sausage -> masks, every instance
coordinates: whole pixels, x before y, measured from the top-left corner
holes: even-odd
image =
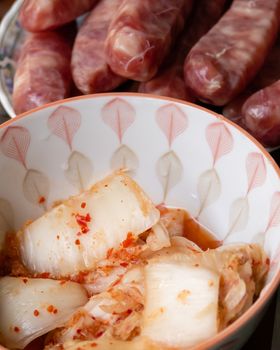
[[[14,80],[13,105],[16,113],[22,113],[31,109],[42,105],[51,102],[69,97],[72,84],[70,65],[71,53],[71,46],[69,40],[63,37],[60,33],[52,32],[46,32],[29,34],[26,39],[21,51]]]
[[[279,26],[280,6],[280,0],[234,0],[232,6],[211,30],[204,36],[199,41],[192,49],[186,59],[184,66],[184,71],[186,84],[191,88],[196,97],[204,102],[213,104],[218,106],[224,105],[240,93],[258,72],[275,40]]]
[[[182,62],[185,59],[186,55],[197,41],[211,29],[216,23],[222,15],[225,9],[228,0],[200,0],[195,3],[193,12],[187,25],[185,30],[185,34],[182,35],[183,43],[184,44],[180,53]]]
[[[75,19],[79,16],[88,11],[93,7],[98,0],[30,0],[25,0],[20,10],[19,19],[21,26],[27,30],[32,32],[36,32],[48,30],[56,28]]]
[[[106,38],[109,26],[115,13],[122,2],[122,0],[102,0],[92,11],[81,27],[76,38],[73,50],[71,63],[73,79],[78,89],[85,94],[100,92],[113,90],[114,89],[126,80],[126,79],[115,74],[110,68],[106,62],[105,53],[104,42]]]
[[[158,75],[149,81],[140,84],[139,87],[138,92],[142,93],[146,93],[153,94],[161,96],[166,96],[180,99],[191,102],[195,100],[189,91],[184,81],[182,72],[180,66],[172,65],[172,66],[164,70]]]
[[[265,146],[272,147],[280,146],[280,103],[279,105],[280,97],[280,80],[279,80],[267,87],[258,91],[247,99],[242,108],[242,112],[243,122],[247,130],[258,140]]]
[[[243,124],[241,112],[242,107],[245,102],[252,94],[261,89],[272,84],[277,81],[280,77],[280,38],[279,36],[276,44],[272,49],[267,57],[265,62],[261,69],[256,76],[249,86],[239,95],[227,104],[223,109],[223,114],[224,116],[242,126]]]
[[[194,8],[189,20],[186,24],[183,32],[180,36],[177,43],[177,48],[173,51],[177,53],[171,64],[167,63],[167,67],[162,69],[156,76],[149,81],[141,83],[139,87],[139,92],[151,93],[159,95],[172,97],[182,99],[188,101],[195,101],[184,81],[183,67],[184,59],[191,48],[200,38],[203,35],[213,26],[222,14],[226,0],[202,0],[194,4]]]
[[[186,18],[190,12],[192,5],[192,0],[159,0],[155,1],[145,0],[124,0],[110,26],[105,46],[107,61],[113,71],[119,75],[139,81],[146,81],[152,78],[156,73],[160,65],[169,52],[172,43],[177,36],[183,29]]]

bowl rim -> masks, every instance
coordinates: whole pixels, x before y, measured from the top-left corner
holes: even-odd
[[[52,102],[28,111],[18,115],[1,124],[0,126],[0,130],[39,111],[55,106],[69,102],[81,100],[89,100],[104,97],[122,97],[139,98],[171,102],[193,107],[209,114],[216,119],[220,120],[234,127],[250,141],[254,143],[266,159],[273,167],[280,180],[280,169],[275,161],[265,148],[249,133],[238,125],[219,114],[202,106],[197,105],[193,103],[174,98],[142,93],[128,92],[108,92],[106,93],[99,93],[72,97]],[[278,267],[278,270],[270,283],[269,287],[265,289],[260,297],[251,305],[249,309],[230,325],[209,339],[202,342],[201,343],[190,348],[190,350],[205,350],[216,345],[220,342],[224,341],[228,338],[236,333],[265,307],[273,295],[280,284],[280,270]]]

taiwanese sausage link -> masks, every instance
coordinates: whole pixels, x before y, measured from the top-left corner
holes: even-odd
[[[248,98],[255,92],[268,86],[280,79],[280,37],[279,37],[275,46],[272,48],[267,57],[264,64],[249,86],[238,96],[228,103],[223,109],[223,115],[229,119],[243,126],[243,119],[241,114],[241,110],[243,105]]]
[[[125,81],[125,78],[119,76],[112,72],[112,71],[106,62],[104,44],[107,34],[109,25],[122,0],[101,0],[101,2],[94,8],[81,27],[76,38],[72,55],[72,72],[74,81],[78,89],[85,94],[105,91],[109,91],[115,88]]]
[[[146,93],[153,94],[161,96],[166,96],[180,99],[191,102],[194,102],[195,100],[189,91],[184,81],[182,71],[181,73],[180,67],[172,65],[172,66],[160,72],[160,74],[155,77],[147,82],[142,82],[139,86],[138,92],[142,93]]]
[[[192,49],[186,59],[184,69],[186,84],[190,86],[196,96],[203,101],[209,103],[216,105],[223,105],[227,103],[244,89],[256,74],[262,65],[269,51],[275,40],[279,26],[280,8],[280,0],[234,0],[232,6],[215,26],[204,36],[200,40]]]
[[[56,28],[75,19],[82,14],[90,10],[95,4],[99,0],[25,0],[21,8],[19,18],[22,27],[29,31],[34,32],[42,31]]]
[[[152,78],[156,73],[163,60],[169,52],[171,45],[174,40],[184,27],[185,19],[188,15],[192,6],[192,0],[159,0],[155,1],[147,0],[124,0],[116,14],[114,19],[110,26],[108,36],[105,44],[106,48],[107,61],[114,72],[125,77],[140,81],[146,81]]]
[[[46,33],[29,34],[22,48],[18,63],[14,80],[13,103],[14,108],[17,114],[24,112],[47,103],[55,101],[69,97],[72,84],[70,65],[71,53],[71,46],[69,41],[56,32],[44,32]]]
[[[194,100],[189,91],[184,81],[183,68],[184,59],[191,48],[200,38],[203,35],[213,26],[222,14],[226,0],[202,0],[194,4],[194,9],[190,17],[190,19],[186,24],[184,30],[177,41],[176,49],[174,50],[175,54],[175,58],[171,64],[167,64],[166,68],[161,70],[155,77],[147,82],[140,83],[139,92],[150,93],[177,98],[189,101],[193,101]],[[172,56],[174,57],[174,52]]]
[[[265,88],[260,90],[251,96],[245,103],[242,108],[243,123],[248,131],[265,146],[273,147],[280,145],[280,79],[277,82]]]

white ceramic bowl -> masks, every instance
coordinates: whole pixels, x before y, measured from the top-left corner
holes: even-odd
[[[125,167],[129,169],[131,174],[156,204],[164,202],[168,205],[183,207],[207,227],[214,232],[218,239],[228,242],[262,242],[271,260],[271,267],[266,285],[260,297],[250,309],[234,323],[215,337],[199,345],[194,349],[238,349],[247,339],[258,323],[270,298],[279,284],[280,234],[280,190],[279,169],[265,150],[243,131],[227,121],[222,117],[197,106],[171,99],[135,94],[111,94],[78,97],[54,103],[21,115],[1,126],[0,137],[0,229],[6,230],[8,226],[18,229],[26,220],[38,217],[57,200],[64,199],[86,188],[115,169]],[[42,204],[41,197],[46,199]]]
[[[3,108],[10,117],[15,118],[16,114],[13,107],[12,100],[12,96],[16,66],[21,46],[24,40],[26,33],[19,23],[18,18],[20,8],[24,0],[15,0],[14,4],[6,14],[0,24],[0,104],[2,104]],[[83,21],[85,15],[78,17],[77,21],[78,25]],[[280,148],[280,146],[266,149],[270,152]]]

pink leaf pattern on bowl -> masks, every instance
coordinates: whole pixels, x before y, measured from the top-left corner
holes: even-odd
[[[111,158],[111,169],[114,170],[125,169],[129,171],[135,171],[138,167],[139,164],[138,159],[136,155],[129,147],[125,145],[121,145],[113,154]]]
[[[81,123],[81,115],[79,111],[73,108],[65,106],[59,106],[50,116],[48,119],[48,126],[51,132],[63,140],[69,147],[72,151],[72,146],[73,138],[76,133],[80,127]]]
[[[25,176],[23,183],[23,193],[26,199],[31,203],[37,206],[41,206],[42,208],[46,210],[46,204],[49,193],[50,187],[49,180],[46,175],[45,175],[41,172],[33,169],[29,169],[31,170],[28,170]]]
[[[161,156],[157,163],[157,174],[163,188],[163,203],[166,199],[167,195],[171,188],[178,184],[182,177],[183,173],[183,168],[182,164],[180,160],[174,151],[170,151]]]
[[[236,199],[231,205],[230,209],[229,220],[230,229],[227,235],[228,236],[234,232],[239,231],[246,228],[248,222],[249,216],[249,205],[247,196],[245,197]]]
[[[23,165],[26,170],[26,173],[23,182],[23,193],[26,199],[33,204],[43,207],[45,210],[46,206],[45,203],[49,193],[49,182],[46,176],[40,172],[36,170],[28,169],[26,162],[26,157],[28,149],[30,144],[31,138],[29,130],[23,127],[19,126],[11,126],[13,127],[8,127],[1,137],[0,143],[2,152],[8,157],[16,160]]]
[[[134,107],[130,104],[124,100],[120,98],[115,98],[103,106],[102,111],[102,118],[105,123],[114,131],[118,138],[121,144],[124,135],[126,131],[134,122],[136,113]]]
[[[171,188],[178,184],[182,177],[183,173],[183,167],[181,162],[179,158],[176,154],[171,148],[172,144],[177,137],[185,131],[188,126],[188,119],[186,113],[179,107],[173,103],[168,103],[159,108],[156,113],[156,121],[159,127],[163,133],[166,137],[168,143],[169,151],[160,157],[157,163],[157,171],[158,177],[162,185],[163,189],[163,202],[165,202],[167,195]]]
[[[225,123],[221,122],[215,122],[208,125],[205,132],[206,139],[211,151],[213,159],[212,168],[208,169],[204,173],[200,175],[198,182],[198,192],[200,200],[200,207],[198,210],[197,218],[199,217],[204,209],[214,203],[218,199],[222,192],[220,179],[218,174],[215,168],[216,162],[223,156],[231,152],[233,148],[233,137]]]
[[[273,227],[275,227],[279,226],[280,222],[280,192],[275,192],[272,197],[271,202],[270,209],[270,213],[268,223],[266,228],[265,233],[270,229]]]
[[[185,131],[188,125],[188,120],[187,116],[183,110],[176,105],[172,103],[160,107],[157,111],[156,116],[156,120],[160,128],[166,137],[168,142],[170,148],[175,139],[181,134]]]
[[[214,166],[218,159],[227,154],[230,153],[233,148],[233,138],[227,126],[222,122],[214,122],[216,123],[211,123],[206,129],[206,137],[209,147],[210,147],[213,158],[213,166]]]
[[[239,198],[235,200],[232,204],[230,208],[229,221],[229,229],[227,233],[224,238],[225,241],[228,238],[230,234],[245,229],[249,219],[249,212],[250,208],[248,200],[248,196],[253,189],[261,186],[264,184],[266,177],[266,168],[263,156],[257,152],[252,152],[247,155],[246,161],[246,170],[248,182],[247,192],[243,198]],[[253,239],[254,241],[263,242],[262,238],[258,232]]]
[[[70,156],[68,160],[68,166],[66,170],[65,171],[65,176],[68,181],[75,187],[79,189],[79,191],[82,191],[88,188],[88,184],[89,185],[92,178],[93,172],[93,166],[91,160],[81,153],[77,151],[75,151],[70,154]]]
[[[7,128],[3,134],[0,141],[1,149],[4,155],[8,157],[16,160],[22,164],[27,169],[26,162],[26,156],[30,143],[31,138],[29,131],[25,128],[21,126],[12,126]]]
[[[265,181],[266,177],[266,168],[263,156],[259,153],[255,152],[251,152],[248,156],[246,160],[246,167],[248,182],[248,188],[247,192],[249,193],[251,191],[255,188],[263,185]]]
[[[199,211],[197,215],[197,219],[198,218],[204,209],[209,206],[216,201],[219,197],[221,193],[221,183],[218,174],[214,168],[207,170],[200,175],[199,178],[197,188],[199,198],[201,203]]]

